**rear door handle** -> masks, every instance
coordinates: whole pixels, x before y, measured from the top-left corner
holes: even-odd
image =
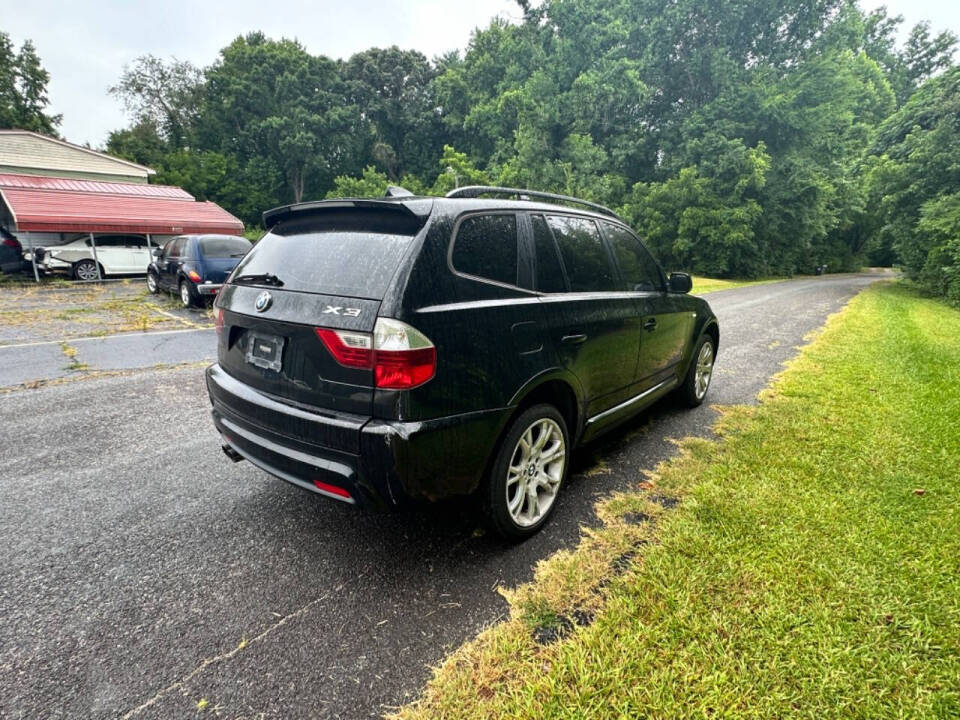
[[[567,344],[581,344],[587,340],[587,334],[570,334],[562,337],[562,343]]]
[[[652,331],[656,329],[657,325],[657,321],[656,318],[650,318],[643,322],[643,328],[648,331]]]

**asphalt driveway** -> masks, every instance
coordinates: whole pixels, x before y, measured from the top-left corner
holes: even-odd
[[[220,453],[198,367],[79,380],[0,396],[0,497],[0,544],[4,549],[0,581],[0,716],[13,718],[120,717],[157,718],[211,716],[230,718],[370,717],[416,696],[433,663],[506,611],[497,589],[530,579],[535,561],[577,542],[580,526],[598,523],[591,509],[597,497],[630,486],[674,450],[667,438],[708,433],[716,413],[707,406],[687,412],[665,400],[617,432],[577,453],[574,474],[549,527],[522,546],[507,546],[481,534],[464,503],[449,503],[396,515],[362,515],[341,504],[326,502],[267,476],[245,463],[233,465]],[[721,292],[708,296],[721,321],[720,352],[710,402],[749,404],[810,332],[877,276],[847,275],[797,280]]]

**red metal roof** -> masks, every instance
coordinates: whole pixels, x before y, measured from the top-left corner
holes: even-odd
[[[128,232],[170,235],[193,233],[242,234],[243,223],[212,202],[196,202],[185,192],[186,197],[169,195],[153,196],[135,192],[131,188],[161,188],[167,190],[180,190],[156,186],[49,178],[53,183],[36,182],[35,176],[0,175],[0,196],[11,211],[17,230],[39,232]],[[87,190],[67,190],[64,183],[82,183]],[[109,192],[92,186],[110,187]],[[118,185],[124,186],[120,192],[113,189]],[[30,178],[18,185],[21,178]],[[7,178],[19,178],[13,182]]]
[[[82,192],[105,193],[159,197],[192,201],[194,197],[181,188],[173,186],[99,181],[59,177],[0,173],[0,189],[13,188],[25,188]]]

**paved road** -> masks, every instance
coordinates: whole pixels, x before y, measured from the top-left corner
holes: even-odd
[[[577,541],[580,524],[598,523],[591,508],[598,496],[635,485],[640,473],[673,452],[667,438],[707,432],[716,414],[707,406],[684,412],[666,401],[574,458],[576,472],[560,501],[554,520],[539,536],[516,548],[476,535],[466,507],[455,503],[397,515],[363,515],[269,478],[246,463],[232,465],[222,456],[210,422],[200,373],[194,368],[88,380],[0,396],[0,439],[4,460],[0,476],[0,618],[0,718],[190,717],[203,698],[225,718],[371,717],[414,696],[435,664],[450,650],[502,615],[506,608],[495,588],[528,580],[534,562]],[[710,400],[715,403],[749,403],[808,333],[876,276],[833,276],[726,291],[709,296],[722,324],[720,356]],[[609,474],[586,476],[583,471],[601,458],[613,469]],[[630,432],[650,422],[647,433]]]
[[[216,335],[214,329],[179,329],[153,332],[134,332],[101,337],[71,338],[67,343],[75,353],[71,358],[66,357],[59,341],[26,342],[0,346],[0,388],[34,381],[64,378],[90,371],[140,369],[153,367],[161,364],[168,365],[216,360]],[[71,362],[83,366],[84,370],[70,370]]]

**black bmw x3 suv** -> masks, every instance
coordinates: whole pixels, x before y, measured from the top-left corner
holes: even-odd
[[[678,272],[666,277],[637,235],[610,210],[574,198],[507,188],[468,187],[441,198],[417,197],[393,187],[383,199],[348,199],[301,203],[265,212],[267,232],[236,268],[217,298],[218,361],[205,373],[214,422],[231,460],[246,459],[272,475],[318,494],[362,506],[393,507],[408,499],[475,493],[495,531],[516,540],[537,532],[548,519],[567,474],[573,447],[621,423],[668,393],[676,391],[689,406],[700,405],[708,389],[719,342],[718,322],[706,301],[689,295],[691,277]]]

